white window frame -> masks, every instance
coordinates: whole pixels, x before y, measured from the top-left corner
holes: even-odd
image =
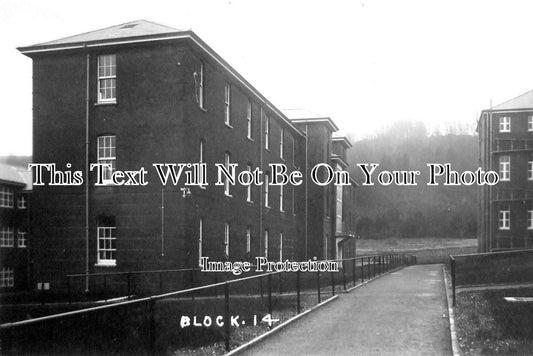
[[[98,74],[97,84],[98,88],[97,101],[99,103],[116,103],[116,54],[109,54],[107,55],[102,55],[98,56],[98,61],[97,76]],[[109,89],[111,91],[111,95],[108,98],[107,93]],[[102,85],[104,82],[112,84],[109,86],[105,85],[105,86]],[[102,69],[105,71],[102,75],[100,71]],[[108,64],[106,61],[108,58],[110,61]],[[109,70],[108,74],[106,72]]]
[[[499,118],[499,132],[511,132],[511,117],[507,116],[504,116]]]
[[[266,173],[265,176],[264,188],[265,206],[270,208],[269,199],[269,173]]]
[[[2,185],[1,187],[0,185],[0,207],[11,208],[15,207],[14,206],[14,193],[12,188],[7,186]]]
[[[199,264],[200,268],[202,266],[203,248],[203,218],[200,218],[199,221],[199,236],[198,241],[199,259]]]
[[[283,232],[280,232],[280,236],[279,253],[279,261],[282,262],[283,260]]]
[[[117,251],[116,244],[116,226],[100,226],[101,222],[99,220],[97,227],[97,265],[102,266],[116,266],[116,255]],[[100,244],[101,240],[105,241],[103,249]],[[103,253],[105,257],[101,257],[101,253]],[[109,257],[106,256],[109,254]]]
[[[343,220],[342,216],[343,212],[343,186],[341,185],[337,185],[335,186],[336,192],[336,232],[338,233],[342,233],[343,231]]]
[[[200,138],[199,147],[199,163],[201,164],[205,163],[204,154],[204,150],[205,140],[201,139]],[[206,189],[206,186],[204,185],[200,185],[198,186],[202,189]]]
[[[251,203],[253,202],[252,197],[252,184],[250,184],[246,187],[247,191],[247,196],[246,201]],[[247,170],[248,172],[252,172],[252,168],[251,164],[248,164],[247,166]]]
[[[14,269],[11,267],[2,267],[2,269],[0,272],[0,288],[9,288],[14,286]]]
[[[267,229],[265,229],[264,234],[264,257],[268,258],[269,239],[269,230]]]
[[[199,106],[201,109],[205,109],[204,106],[204,63],[202,62],[201,61],[200,66],[199,82],[198,97],[198,102]]]
[[[251,226],[247,226],[246,231],[246,252],[248,256],[251,252]]]
[[[292,186],[292,194],[291,192],[292,197],[291,206],[292,210],[292,214],[295,215],[296,215],[295,206],[295,188],[296,187]]]
[[[528,132],[532,132],[533,130],[533,115],[529,115],[531,116],[528,116]]]
[[[6,248],[14,247],[14,227],[2,226],[0,230],[0,247],[8,247]]]
[[[285,129],[281,128],[280,133],[280,159],[284,160],[284,130]]]
[[[22,231],[19,229],[17,236],[17,246],[20,248],[26,248],[27,246],[27,233],[26,231]]]
[[[510,230],[510,210],[508,209],[506,210],[500,210],[499,213],[499,230]]]
[[[279,202],[280,212],[284,212],[284,185],[280,185],[279,188]]]
[[[25,194],[20,194],[17,201],[17,208],[20,209],[27,209],[28,205],[28,200]]]
[[[253,127],[252,108],[252,104],[251,100],[248,100],[247,105],[247,138],[251,140],[253,140]]]
[[[112,174],[116,169],[116,135],[103,135],[97,137],[97,159],[99,164],[106,164],[111,165],[111,168],[103,166],[103,184],[112,184]]]
[[[533,210],[528,210],[528,221],[527,230],[533,230]]]
[[[268,150],[269,150],[270,146],[269,142],[270,140],[270,119],[268,115],[266,113],[265,116],[265,133],[264,131],[265,139],[265,149]]]
[[[230,224],[229,222],[225,222],[224,225],[224,243],[225,253],[226,257],[229,257],[230,249]]]
[[[231,127],[231,88],[229,83],[225,84],[224,105],[224,116],[225,124]]]
[[[504,156],[500,156],[499,161],[500,177],[500,181],[510,181],[510,177],[511,159],[509,155],[502,155]]]
[[[295,140],[294,136],[291,135],[292,141],[291,139],[292,145],[292,154],[293,166],[296,166],[295,145]]]
[[[224,193],[226,196],[231,197],[230,182],[228,177],[225,177],[224,184]],[[225,152],[224,155],[224,166],[229,173],[230,170],[230,165],[231,155],[229,152]]]

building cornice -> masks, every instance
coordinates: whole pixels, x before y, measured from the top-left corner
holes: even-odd
[[[152,35],[148,36],[100,40],[85,42],[68,43],[66,44],[38,45],[22,47],[17,48],[21,53],[31,58],[35,55],[68,50],[83,50],[95,48],[157,42],[164,41],[189,40],[193,43],[216,62],[238,82],[250,92],[264,105],[297,134],[304,137],[304,134],[298,129],[294,125],[282,112],[271,103],[241,75],[198,36],[192,31],[177,32],[160,35]]]

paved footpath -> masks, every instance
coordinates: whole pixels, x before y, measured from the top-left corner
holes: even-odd
[[[347,293],[341,294],[338,300],[332,302],[295,322],[271,337],[244,352],[248,355],[423,355],[452,355],[445,287],[441,265],[414,265],[389,274]]]

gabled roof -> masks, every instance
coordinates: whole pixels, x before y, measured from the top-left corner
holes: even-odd
[[[47,49],[45,48],[61,47],[70,45],[95,43],[102,42],[107,42],[111,40],[134,38],[149,38],[155,36],[174,34],[180,33],[184,31],[145,20],[138,20],[130,22],[80,34],[25,47],[18,48],[23,52],[35,48]]]
[[[27,190],[32,190],[32,172],[19,167],[14,166],[2,163],[0,163],[0,182],[14,185],[23,186]]]
[[[533,90],[532,90],[525,93],[507,101],[501,104],[494,106],[491,110],[506,110],[529,109],[533,109]]]

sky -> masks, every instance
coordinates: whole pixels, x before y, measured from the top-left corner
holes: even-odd
[[[348,134],[356,139],[371,136],[378,130],[396,121],[423,121],[430,131],[451,122],[473,127],[481,111],[533,89],[533,47],[531,43],[533,1],[398,1],[230,0],[118,1],[0,0],[0,74],[4,84],[0,88],[0,154],[31,154],[32,90],[32,60],[19,53],[15,47],[30,45],[140,19],[145,19],[183,30],[191,29],[216,51],[279,109],[300,108],[331,117],[340,129],[340,134]]]

